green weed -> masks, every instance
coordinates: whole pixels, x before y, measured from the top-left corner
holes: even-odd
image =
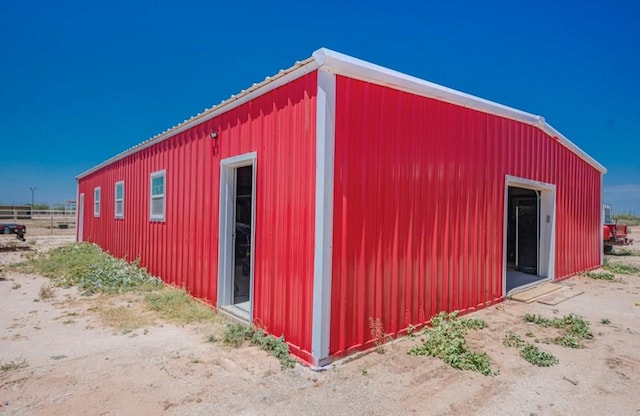
[[[589,339],[593,338],[593,334],[589,330],[590,323],[580,316],[575,314],[570,314],[560,318],[547,318],[537,315],[526,314],[524,317],[525,322],[533,323],[543,327],[552,327],[561,329],[565,329],[571,333],[583,339]]]
[[[289,347],[285,341],[283,336],[277,337],[267,334],[264,330],[240,324],[234,323],[226,326],[223,336],[222,342],[227,345],[237,348],[241,346],[246,342],[256,346],[270,353],[279,360],[282,369],[291,368],[295,367],[296,361],[291,357]]]
[[[640,252],[628,249],[618,249],[614,251],[613,250],[610,254],[609,252],[608,255],[613,256],[630,256],[639,255],[640,253]]]
[[[576,336],[569,334],[565,334],[565,335],[558,337],[552,339],[551,342],[558,345],[569,348],[578,349],[583,348],[584,344]]]
[[[425,327],[422,332],[423,336],[422,344],[412,348],[408,353],[415,356],[423,355],[439,358],[452,367],[458,369],[477,371],[484,375],[491,374],[489,358],[485,352],[476,352],[469,349],[465,337],[469,330],[478,330],[486,327],[486,323],[480,319],[459,319],[456,312],[449,314],[442,312],[432,318],[430,327]]]
[[[556,364],[559,362],[557,358],[551,354],[541,350],[536,346],[525,341],[517,335],[513,333],[508,333],[502,343],[506,346],[517,348],[521,357],[531,364],[542,367],[548,367]]]
[[[245,325],[233,323],[227,325],[223,334],[222,343],[229,346],[233,347],[238,348],[243,345],[245,341],[247,341],[251,339],[255,331],[252,327]]]
[[[18,270],[28,273],[38,273],[52,279],[56,285],[65,287],[76,286],[85,294],[90,294],[99,292],[108,293],[119,293],[133,291],[147,291],[159,289],[164,285],[160,280],[152,276],[136,262],[130,263],[124,260],[115,258],[100,249],[97,245],[86,243],[77,243],[56,248],[46,253],[30,256],[26,261],[12,267]]]
[[[616,262],[609,262],[606,258],[603,267],[603,268],[613,273],[620,274],[633,275],[640,274],[640,267],[633,265],[624,263]]]
[[[581,316],[573,314],[566,315],[561,318],[546,318],[539,315],[533,315],[527,314],[523,317],[526,322],[533,323],[542,327],[551,327],[559,329],[563,331],[562,335],[557,337],[543,340],[546,342],[555,344],[570,348],[584,348],[583,341],[593,339],[593,333],[589,330],[590,323]]]
[[[608,325],[612,323],[611,322],[609,319],[605,318],[604,318],[602,319],[601,319],[600,323],[604,325]]]
[[[584,272],[583,275],[590,278],[598,280],[604,280],[611,281],[615,279],[615,277],[612,273],[608,272]]]

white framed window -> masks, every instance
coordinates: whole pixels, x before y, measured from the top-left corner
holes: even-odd
[[[163,170],[161,171],[153,172],[150,176],[150,221],[165,221],[166,194],[165,185],[166,172]]]
[[[114,209],[116,219],[124,219],[124,181],[119,181],[115,183],[115,193],[114,197],[115,203],[115,211]]]
[[[94,187],[94,217],[100,217],[100,205],[101,189],[100,187],[96,187],[95,189]]]

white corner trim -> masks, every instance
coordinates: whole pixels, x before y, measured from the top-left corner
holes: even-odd
[[[606,168],[594,159],[547,123],[542,116],[536,115],[468,94],[390,69],[324,48],[320,48],[313,53],[313,57],[318,66],[336,73],[365,81],[432,98],[522,122],[537,127],[558,141],[600,172],[606,173]]]
[[[329,348],[331,305],[332,253],[333,209],[334,174],[335,142],[335,75],[321,68],[318,72],[318,88],[316,102],[316,135],[315,228],[314,251],[313,311],[312,328],[312,354],[318,366],[323,365],[329,355]]]
[[[603,190],[604,174],[600,174],[600,191],[599,206],[601,215],[600,228],[599,226],[600,232],[600,266],[602,266],[604,262],[604,205]]]

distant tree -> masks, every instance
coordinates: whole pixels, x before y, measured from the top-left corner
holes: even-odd
[[[48,204],[44,203],[35,203],[33,207],[34,210],[49,210],[50,208]]]

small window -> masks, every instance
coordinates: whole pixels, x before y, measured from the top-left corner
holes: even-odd
[[[165,221],[165,170],[151,173],[150,209],[150,219],[153,221]]]
[[[94,187],[94,216],[96,217],[100,217],[100,194],[101,192],[100,187],[96,187],[95,189]]]
[[[124,181],[120,181],[115,183],[115,218],[120,219],[124,219]]]

